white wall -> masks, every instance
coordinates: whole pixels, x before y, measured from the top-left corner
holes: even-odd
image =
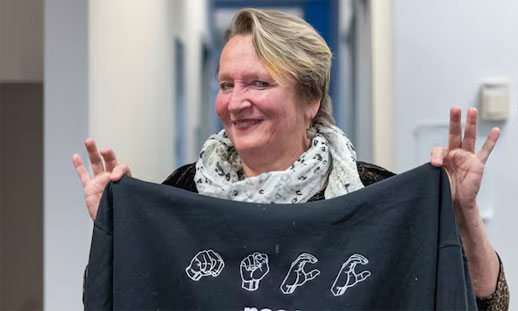
[[[487,165],[485,179],[481,191],[481,204],[494,209],[494,217],[487,222],[489,234],[504,263],[507,277],[511,290],[518,286],[518,244],[515,239],[518,216],[516,199],[518,164],[518,123],[518,56],[518,2],[514,0],[497,0],[493,1],[477,0],[466,1],[456,0],[394,0],[394,7],[395,133],[395,147],[396,169],[399,172],[425,162],[428,157],[427,150],[416,150],[440,140],[435,135],[445,136],[448,122],[449,107],[457,105],[465,110],[470,106],[478,106],[479,86],[483,79],[494,75],[507,76],[511,81],[511,99],[513,116],[506,122],[497,123],[479,122],[479,141],[484,140],[492,126],[501,126],[502,135]],[[431,125],[424,135],[426,141],[417,141],[417,127],[424,124]]]
[[[201,63],[202,57],[201,50],[203,42],[208,39],[208,34],[207,0],[190,0],[184,2],[183,6],[185,19],[182,29],[179,34],[185,45],[185,55],[186,59],[185,68],[185,97],[186,113],[188,121],[186,123],[186,151],[185,158],[187,162],[196,161],[201,146],[201,142],[206,140],[207,137],[201,137],[201,122],[200,114],[202,102],[202,68]]]
[[[115,150],[120,161],[129,164],[135,177],[160,183],[174,168],[174,48],[174,37],[178,36],[183,39],[186,49],[186,95],[188,126],[184,133],[189,143],[190,159],[194,159],[198,148],[196,133],[199,129],[198,111],[200,103],[199,82],[201,78],[200,50],[206,29],[204,22],[192,23],[206,20],[206,4],[205,0],[187,1],[155,0],[151,1],[123,0],[102,1],[98,0],[82,1],[48,0],[45,4],[45,82],[45,303],[45,308],[51,310],[81,309],[82,272],[87,262],[91,231],[91,222],[87,215],[80,184],[71,165],[71,155],[79,151],[86,163],[87,157],[82,143],[86,137],[94,137],[100,147],[110,147]]]
[[[41,13],[43,10],[43,1],[27,0],[0,0],[0,81],[7,81],[11,82],[16,81],[42,81],[43,77],[43,16]]]
[[[82,273],[88,261],[89,232],[91,232],[91,223],[84,202],[81,185],[73,168],[71,160],[72,154],[83,150],[82,142],[87,135],[88,105],[87,27],[88,5],[84,0],[44,0],[45,41],[44,106],[44,305],[46,310],[82,310]]]
[[[45,0],[45,126],[44,160],[45,276],[45,310],[82,310],[82,274],[87,263],[92,226],[85,207],[81,185],[71,163],[71,155],[78,152],[87,163],[83,142],[88,137],[94,137],[100,147],[110,147],[115,150],[120,161],[129,164],[135,177],[160,183],[174,168],[174,41],[175,35],[184,40],[186,63],[186,104],[188,108],[188,127],[182,135],[187,135],[192,161],[197,153],[196,133],[199,129],[198,111],[200,103],[201,53],[200,48],[206,31],[206,0],[186,1],[152,0],[148,1],[130,0]]]
[[[390,170],[394,170],[394,142],[392,141],[394,124],[393,109],[393,65],[392,28],[393,22],[392,5],[392,1],[388,0],[382,1],[371,1],[371,55],[372,77],[371,81],[372,95],[372,143],[373,159],[375,163]]]
[[[149,181],[162,182],[174,170],[174,113],[173,100],[174,48],[173,15],[176,1],[160,0],[145,1],[135,0],[90,0],[89,22],[89,135],[95,139],[100,147],[110,147],[114,149],[120,162],[128,164],[132,170],[134,176]]]
[[[201,120],[199,116],[202,103],[202,85],[201,50],[203,42],[208,39],[207,12],[207,0],[178,1],[158,0],[149,1],[127,0],[114,0],[110,1],[90,0],[89,37],[89,135],[95,138],[100,147],[110,147],[115,150],[120,162],[127,163],[131,168],[134,176],[149,181],[160,182],[175,169],[174,142],[175,138],[174,127],[175,114],[174,107],[174,38],[180,39],[184,45],[185,63],[184,68],[185,80],[186,129],[181,134],[186,136],[185,157],[187,161],[195,161],[200,147],[200,143],[207,137],[200,137]]]

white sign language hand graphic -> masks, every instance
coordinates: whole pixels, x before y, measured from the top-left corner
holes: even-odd
[[[267,254],[256,252],[250,255],[249,255],[242,260],[240,265],[240,269],[242,281],[242,288],[249,291],[254,291],[258,289],[260,280],[264,278],[269,271],[268,257]]]
[[[357,264],[365,265],[369,262],[367,258],[359,254],[354,254],[342,265],[341,269],[336,278],[331,288],[331,292],[332,292],[334,296],[339,296],[344,294],[347,289],[366,279],[371,275],[371,271],[365,271],[358,273],[354,270]]]
[[[216,277],[220,274],[224,267],[224,262],[220,255],[211,249],[207,250],[203,250],[197,253],[193,258],[189,266],[185,270],[189,278],[190,278],[194,281],[199,281],[202,277],[209,276]]]
[[[319,261],[315,256],[308,253],[303,253],[297,257],[297,258],[291,265],[290,269],[280,287],[281,291],[285,294],[292,294],[296,288],[317,277],[320,273],[319,269],[315,269],[307,273],[304,269],[306,264],[309,263],[313,264]]]

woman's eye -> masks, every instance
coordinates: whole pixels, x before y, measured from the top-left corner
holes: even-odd
[[[261,88],[265,88],[265,87],[269,86],[269,83],[263,81],[257,80],[258,81],[254,81],[254,86]]]
[[[232,88],[233,84],[229,82],[224,82],[220,84],[220,89],[224,91],[229,89]]]

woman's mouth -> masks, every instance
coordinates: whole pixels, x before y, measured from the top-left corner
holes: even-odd
[[[248,129],[256,125],[262,121],[263,120],[259,120],[253,119],[255,120],[245,119],[247,120],[242,120],[232,121],[232,123],[237,129],[242,130]]]

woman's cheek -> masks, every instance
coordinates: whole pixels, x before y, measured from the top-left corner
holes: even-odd
[[[225,117],[227,111],[225,101],[223,97],[222,99],[222,95],[218,94],[215,105],[215,110],[217,114],[222,121],[224,121]]]

